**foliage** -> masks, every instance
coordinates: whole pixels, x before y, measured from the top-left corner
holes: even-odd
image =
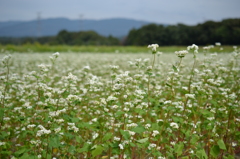
[[[227,19],[220,22],[208,21],[204,23],[193,26],[190,26],[182,24],[164,26],[162,25],[150,24],[138,29],[132,29],[129,33],[125,43],[127,45],[146,45],[150,43],[157,43],[160,45],[190,45],[193,40],[196,44],[201,45],[206,45],[214,43],[218,41],[226,45],[240,45],[240,19]]]
[[[111,36],[105,37],[100,35],[93,31],[87,31],[73,32],[69,32],[65,30],[61,30],[56,36],[42,37],[37,37],[9,38],[4,37],[0,38],[0,43],[5,44],[16,44],[14,45],[30,44],[35,43],[53,45],[119,45],[119,41],[118,39]]]
[[[54,42],[50,42],[50,44],[57,44],[74,45],[118,45],[119,43],[118,39],[111,37],[113,36],[106,37],[108,38],[98,35],[96,32],[92,31],[88,31],[82,32],[84,31],[78,32],[69,32],[65,30],[61,30],[56,37],[53,41]]]

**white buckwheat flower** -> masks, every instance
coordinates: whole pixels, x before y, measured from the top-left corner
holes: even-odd
[[[198,50],[198,46],[194,44],[192,44],[192,45],[187,47],[187,50]]]
[[[183,50],[181,51],[176,51],[175,53],[178,57],[183,58],[187,53],[188,55],[188,51],[187,50]]]
[[[237,144],[236,142],[232,142],[232,146],[234,147],[238,145]]]
[[[113,101],[117,100],[117,98],[113,96],[110,95],[107,99],[107,101]]]
[[[27,128],[33,128],[37,125],[33,124],[32,125],[28,125]]]
[[[147,45],[149,46],[147,47],[152,49],[152,53],[155,54],[157,53],[157,47],[159,47],[159,45],[157,44],[156,44]]]
[[[121,150],[125,149],[124,148],[122,144],[120,144],[118,145]]]
[[[145,127],[147,129],[148,129],[152,126],[150,124],[146,124]]]
[[[5,145],[7,143],[5,142],[0,142],[0,146]]]
[[[94,140],[100,135],[98,133],[93,133],[93,140]]]
[[[159,131],[155,130],[154,130],[152,134],[153,138],[154,137],[159,134]]]
[[[195,94],[185,94],[185,97],[188,98],[195,99]]]
[[[172,122],[170,124],[171,127],[178,129],[179,127],[180,126],[176,123]]]
[[[11,58],[11,55],[7,55],[2,58],[2,63],[5,65],[8,63]]]
[[[156,147],[156,144],[151,143],[150,145],[149,143],[148,149],[151,150],[151,149]]]
[[[55,52],[57,53],[52,54],[52,56],[50,56],[50,59],[53,61],[55,61],[59,56],[60,55],[59,52]]]
[[[114,135],[114,139],[115,141],[119,141],[122,140],[118,137],[115,137]]]

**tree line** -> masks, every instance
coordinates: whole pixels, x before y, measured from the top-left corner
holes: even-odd
[[[70,32],[66,30],[62,30],[55,36],[36,37],[32,37],[14,38],[4,37],[0,38],[0,44],[17,44],[15,45],[28,44],[35,43],[53,45],[119,45],[119,39],[112,36],[105,37],[100,35],[94,31],[86,31],[74,32]]]
[[[138,29],[132,29],[125,38],[122,39],[111,36],[105,37],[100,35],[93,31],[69,32],[65,30],[60,31],[56,36],[41,37],[35,38],[30,37],[20,38],[0,38],[0,44],[19,44],[32,43],[37,42],[41,44],[58,45],[64,44],[67,45],[137,45],[141,46],[146,45],[153,43],[156,43],[160,45],[189,45],[193,43],[199,45],[203,45],[214,44],[215,42],[219,42],[225,45],[240,45],[240,19],[225,19],[220,22],[208,21],[204,22],[204,23],[191,26],[183,24],[171,25],[166,26],[162,25],[152,24],[146,25]]]
[[[153,24],[147,25],[139,29],[132,29],[129,33],[127,38],[124,45],[145,45],[153,43],[157,43],[160,45],[189,45],[193,43],[200,45],[204,45],[213,44],[216,42],[220,42],[225,45],[240,45],[240,19],[227,19],[220,22],[208,21],[204,23],[193,26],[183,25],[185,24],[170,25],[166,26]]]

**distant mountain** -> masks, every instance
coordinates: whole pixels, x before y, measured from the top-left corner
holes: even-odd
[[[28,36],[29,37],[52,36],[57,35],[58,32],[64,29],[68,31],[82,31],[92,30],[103,36],[107,36],[111,35],[115,37],[121,37],[127,35],[130,30],[134,28],[138,29],[144,25],[150,24],[150,22],[130,19],[119,18],[99,20],[72,20],[65,18],[54,18],[52,19],[46,19],[27,21],[16,21],[0,22],[0,37],[24,37]]]

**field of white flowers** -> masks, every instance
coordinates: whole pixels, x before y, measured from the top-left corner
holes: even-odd
[[[240,150],[240,51],[236,46],[231,53],[208,53],[209,47],[205,47],[206,52],[199,52],[196,45],[189,46],[186,50],[163,54],[157,44],[146,46],[146,53],[125,54],[119,53],[50,53],[24,53],[1,53],[0,82],[0,159],[35,159],[39,158],[50,159],[114,158],[141,159],[205,159],[226,158],[233,159]]]

